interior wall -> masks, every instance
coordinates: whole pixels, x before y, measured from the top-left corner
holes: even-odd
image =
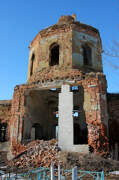
[[[46,140],[51,139],[56,137],[56,127],[58,123],[57,120],[55,112],[56,112],[58,105],[58,93],[57,91],[47,90],[31,90],[25,98],[25,107],[26,115],[24,121],[24,126],[23,139],[42,139]]]

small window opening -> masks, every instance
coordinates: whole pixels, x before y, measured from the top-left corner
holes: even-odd
[[[0,124],[0,142],[4,142],[7,141],[6,135],[7,133],[7,123],[4,123]]]
[[[79,89],[79,87],[77,86],[72,86],[72,91],[78,91]]]
[[[73,116],[76,117],[80,116],[79,115],[79,114],[78,110],[74,110]]]
[[[51,88],[50,91],[56,91],[56,88]]]
[[[50,55],[50,59],[51,57],[50,62],[50,66],[58,65],[59,63],[59,45],[55,44],[53,44],[52,48],[51,46]]]
[[[31,61],[30,74],[31,77],[33,73],[33,69],[35,56],[36,55],[32,54]]]
[[[57,112],[56,117],[57,118],[59,118],[59,114]]]
[[[88,65],[91,66],[92,65],[92,61],[91,57],[92,53],[91,55],[91,48],[87,45],[85,45],[82,47],[83,51],[83,59],[84,65]]]
[[[58,110],[54,111],[53,113],[57,119],[58,118],[59,118]]]

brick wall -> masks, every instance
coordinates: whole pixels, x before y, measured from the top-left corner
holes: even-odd
[[[94,153],[98,153],[104,155],[108,153],[109,152],[108,145],[107,131],[108,125],[107,105],[106,92],[106,86],[107,88],[105,76],[101,73],[91,73],[84,76],[83,75],[81,80],[76,80],[74,74],[72,79],[76,82],[72,84],[70,79],[69,83],[72,87],[72,85],[76,85],[83,86],[84,90],[84,105],[83,103],[86,118],[86,122],[88,127],[88,143],[93,149]],[[26,110],[25,105],[25,94],[29,95],[28,94],[31,90],[35,89],[39,89],[39,90],[44,88],[44,84],[42,83],[35,83],[37,84],[31,83],[33,84],[29,84],[18,86],[15,89],[12,104],[12,111],[11,109],[12,114],[10,124],[11,140],[10,138],[11,144],[12,145],[13,145],[19,142],[21,143],[22,138],[24,129],[23,125],[25,120],[29,117],[30,119],[29,114]],[[47,82],[47,86],[45,83],[45,87],[50,88],[52,87],[48,84],[53,82]],[[53,87],[59,87],[58,84],[59,81],[55,82]],[[65,80],[64,83],[67,83],[68,80]]]

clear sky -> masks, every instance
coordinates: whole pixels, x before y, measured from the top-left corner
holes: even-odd
[[[5,99],[11,99],[13,94],[14,88],[16,85],[25,83],[27,78],[28,55],[29,53],[28,46],[31,41],[40,30],[45,28],[51,25],[56,23],[61,15],[68,15],[76,13],[77,17],[77,20],[95,27],[100,31],[101,36],[104,49],[111,47],[112,41],[115,40],[119,40],[119,0],[1,0],[0,3],[0,65],[0,100]],[[110,57],[103,57],[103,63],[104,73],[106,74],[108,82],[108,92],[119,92],[119,83],[118,79],[119,75],[119,69],[116,69],[111,66],[112,61]]]

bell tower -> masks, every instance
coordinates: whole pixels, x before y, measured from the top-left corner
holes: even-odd
[[[76,22],[76,17],[77,16],[74,15],[70,16],[61,16],[58,22],[58,23],[43,30],[41,30],[31,43],[29,47],[30,49],[29,58],[28,75],[27,82],[36,82],[40,81],[45,78],[48,79],[52,78],[51,75],[52,74],[54,79],[56,78],[60,79],[63,73],[63,77],[68,77],[69,73],[74,73],[75,71],[78,75],[78,72],[82,73],[93,72],[91,71],[98,72],[102,72],[102,61],[101,54],[102,48],[100,36],[98,30],[88,25],[83,24],[77,21]],[[53,76],[56,75],[56,77]]]
[[[101,51],[102,53],[102,45],[99,31],[95,28],[80,22],[76,20],[76,15],[68,16],[61,16],[57,23],[45,29],[41,30],[33,40],[29,46],[29,59],[27,83],[23,85],[16,86],[12,102],[12,117],[10,122],[11,129],[15,129],[11,134],[10,138],[11,146],[15,143],[26,141],[31,138],[48,140],[54,138],[56,134],[55,130],[58,129],[58,145],[62,150],[82,152],[89,152],[107,154],[108,152],[108,135],[107,131],[108,129],[107,96],[107,87],[106,78],[103,73]]]

